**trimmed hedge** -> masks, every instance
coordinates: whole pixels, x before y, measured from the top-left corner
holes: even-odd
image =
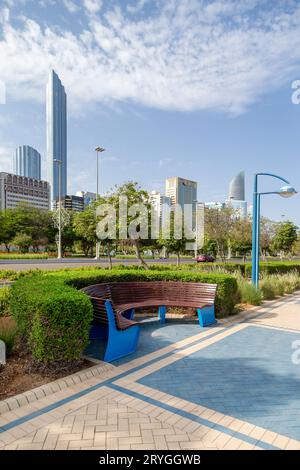
[[[195,282],[214,283],[218,284],[216,303],[216,316],[220,318],[233,314],[235,305],[239,302],[238,286],[236,278],[228,275],[211,273],[198,273],[193,271],[175,270],[168,270],[164,271],[160,270],[128,269],[117,269],[109,270],[103,269],[101,270],[93,270],[76,272],[72,271],[59,273],[49,273],[48,277],[58,276],[63,279],[65,283],[78,289],[97,283],[112,282],[141,281],[151,281],[164,280],[188,282]]]
[[[7,286],[2,286],[4,287],[0,287],[0,317],[2,316],[9,315],[9,300],[10,288]]]
[[[89,327],[93,317],[92,305],[86,295],[65,284],[63,279],[55,278],[39,274],[24,277],[15,282],[11,288],[10,309],[18,327],[18,331],[26,341],[35,359],[44,363],[72,361],[80,358],[82,353],[88,342]]]
[[[285,262],[275,261],[273,262],[261,262],[260,265],[260,274],[283,274],[295,271],[299,274],[300,274],[300,263],[291,261],[289,262],[283,261]],[[251,276],[252,265],[250,264],[246,264],[245,271],[245,276],[250,278]]]

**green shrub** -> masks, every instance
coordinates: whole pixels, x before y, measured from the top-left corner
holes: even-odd
[[[193,282],[216,283],[218,286],[216,300],[216,316],[220,318],[226,316],[233,314],[235,305],[239,302],[239,296],[237,282],[233,276],[221,274],[208,273],[180,270],[164,270],[124,269],[117,268],[112,270],[87,270],[79,272],[70,271],[66,272],[48,273],[49,277],[57,276],[62,278],[66,283],[79,289],[89,285],[104,282],[146,281],[165,280],[171,280],[187,282]]]
[[[0,253],[0,259],[3,260],[10,260],[29,259],[48,259],[48,255],[47,254],[39,253],[11,253],[3,254],[5,253]]]
[[[263,295],[263,298],[266,300],[272,300],[276,298],[276,293],[274,279],[273,281],[272,276],[266,276],[260,280],[260,289]]]
[[[93,316],[91,303],[87,296],[65,284],[62,279],[36,274],[19,279],[13,284],[10,299],[10,308],[17,325],[18,331],[26,341],[35,359],[44,363],[64,361],[71,361],[79,359],[88,342],[89,327]]]
[[[16,336],[17,332],[16,326],[11,324],[5,324],[1,322],[0,323],[0,340],[1,340],[5,343],[6,347],[6,355],[7,357],[11,354]]]
[[[290,294],[294,292],[299,289],[300,289],[300,277],[297,271],[293,271],[284,275],[284,279],[285,293]]]
[[[0,317],[2,316],[9,315],[9,298],[10,288],[7,286],[2,286],[4,287],[0,287]]]
[[[261,290],[257,290],[250,282],[239,276],[238,280],[238,284],[241,300],[241,302],[256,306],[261,305],[262,301],[262,294]]]
[[[260,272],[262,275],[271,274],[283,274],[291,272],[297,272],[300,276],[300,264],[299,262],[289,261],[291,262],[285,261],[275,261],[273,262],[261,262],[260,265]],[[251,264],[246,264],[245,269],[245,273],[246,277],[251,277],[251,271],[252,267]]]

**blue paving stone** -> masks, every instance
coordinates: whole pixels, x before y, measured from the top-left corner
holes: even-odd
[[[299,339],[299,334],[279,330],[249,326],[245,329],[223,339],[197,352],[155,372],[139,380],[140,383],[218,411],[296,439],[300,439],[300,365],[294,365],[291,360],[292,348],[292,342]]]
[[[120,365],[170,345],[174,343],[198,334],[205,331],[205,329],[201,329],[197,320],[189,320],[185,319],[181,320],[173,319],[169,319],[166,324],[161,325],[156,317],[141,322],[141,331],[137,351],[134,353],[126,357],[113,362],[114,365]],[[86,355],[103,361],[105,349],[105,340],[93,340],[90,343],[85,352]]]

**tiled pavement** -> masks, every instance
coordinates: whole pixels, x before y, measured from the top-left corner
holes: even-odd
[[[176,322],[172,319],[163,327],[156,322],[144,324],[140,342],[141,346],[136,354],[105,368],[101,374],[93,376],[54,393],[0,415],[0,449],[216,449],[300,449],[300,365],[293,364],[291,357],[293,340],[300,340],[300,294],[274,302],[268,302],[262,307],[211,328],[201,330],[196,323]]]

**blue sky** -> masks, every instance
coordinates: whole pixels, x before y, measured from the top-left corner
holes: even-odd
[[[255,171],[274,172],[286,177],[300,192],[299,161],[300,105],[291,104],[292,83],[300,78],[300,2],[292,0],[246,0],[242,2],[235,0],[134,0],[130,1],[104,0],[0,0],[0,80],[6,84],[6,104],[0,105],[0,170],[12,171],[12,154],[16,145],[27,144],[39,149],[43,158],[43,175],[46,179],[45,150],[45,87],[49,70],[54,67],[64,84],[68,95],[68,129],[69,193],[79,190],[95,190],[95,162],[94,147],[99,144],[107,149],[101,164],[101,190],[105,191],[129,179],[137,181],[148,190],[164,190],[164,178],[177,175],[198,181],[198,199],[202,201],[222,200],[226,198],[230,179],[241,170],[245,170],[247,181],[247,199],[251,202],[252,179]],[[264,199],[262,210],[266,216],[279,220],[284,216],[300,224],[299,196],[286,200],[273,196]],[[277,182],[265,179],[261,187],[267,190],[278,188]]]

